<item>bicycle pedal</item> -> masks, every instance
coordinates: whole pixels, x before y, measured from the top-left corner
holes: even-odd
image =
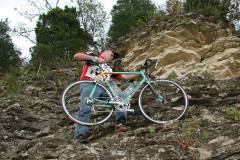
[[[126,111],[130,112],[134,112],[134,109],[129,109]]]

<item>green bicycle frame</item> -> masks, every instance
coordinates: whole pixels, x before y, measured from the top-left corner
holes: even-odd
[[[133,92],[132,92],[128,95],[128,99],[129,101],[140,88],[145,82],[148,82],[148,78],[145,74],[144,72],[113,72],[111,73],[116,74],[131,75],[140,75],[142,78],[135,88],[134,88]],[[114,90],[111,86],[109,82],[107,82],[107,85],[111,92],[114,97],[118,95],[114,92]]]
[[[154,94],[161,102],[163,99],[163,98],[157,94],[153,88],[150,83],[150,79],[148,75],[144,74],[146,73],[142,71],[138,72],[106,72],[106,74],[115,74],[132,75],[140,75],[142,78],[135,88],[134,88],[133,92],[131,92],[128,96],[128,100],[132,100],[131,99],[144,83],[150,84],[149,85],[149,86],[151,90],[151,92],[152,90]],[[106,83],[107,84],[107,88],[110,89],[111,93],[113,97],[116,97],[117,95],[112,87],[109,82],[108,80]],[[96,84],[93,89],[89,97],[92,97],[96,89],[97,85],[99,82],[100,81],[96,81]],[[104,101],[98,100],[99,101],[103,102]]]

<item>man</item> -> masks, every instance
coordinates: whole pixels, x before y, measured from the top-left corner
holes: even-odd
[[[82,72],[80,78],[80,80],[93,80],[96,78],[95,71],[97,68],[97,66],[91,64],[91,61],[103,65],[105,69],[109,72],[113,71],[112,70],[110,66],[108,64],[113,62],[114,57],[114,53],[109,49],[105,49],[99,56],[99,57],[89,55],[85,53],[81,52],[77,53],[74,55],[74,59],[80,61],[85,61],[85,65],[83,67]],[[84,143],[88,143],[88,138],[87,140],[88,134],[88,128],[89,127],[77,124],[75,126],[75,138],[80,140],[80,142]],[[86,103],[81,103],[81,108],[78,113],[77,118],[78,120],[82,120],[83,121],[88,122],[90,117],[91,111],[90,107],[88,107]],[[117,112],[116,119],[117,119],[117,123],[119,123],[116,128],[119,131],[125,131],[128,129],[121,124],[127,121],[127,112]],[[89,86],[85,86],[81,85],[80,88],[80,93],[81,99],[85,99],[85,97],[90,95],[90,93],[94,87],[93,84],[83,84]],[[120,75],[115,78],[117,79],[124,79],[129,80],[134,79],[138,77],[138,75]],[[104,92],[104,91],[100,89],[96,91],[98,95],[96,96],[101,96],[102,92]],[[117,84],[113,83],[115,81],[111,81],[113,86]],[[109,77],[110,81],[111,77]]]

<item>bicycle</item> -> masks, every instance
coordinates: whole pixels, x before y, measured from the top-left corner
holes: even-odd
[[[76,123],[89,126],[101,124],[109,119],[111,115],[115,112],[120,112],[127,111],[131,112],[135,111],[130,107],[130,102],[132,98],[136,92],[140,91],[138,99],[139,106],[140,110],[144,117],[151,121],[155,123],[161,124],[170,122],[174,122],[180,119],[185,113],[188,107],[188,100],[187,95],[183,88],[178,84],[170,80],[156,79],[152,78],[147,72],[147,69],[155,64],[155,68],[157,68],[158,60],[147,59],[142,68],[145,70],[137,72],[104,72],[99,65],[99,71],[98,75],[99,79],[92,81],[78,81],[73,83],[66,87],[62,95],[62,106],[64,111],[69,118]],[[140,75],[141,79],[136,85],[133,89],[131,93],[125,99],[118,96],[115,90],[111,86],[109,81],[105,81],[108,74],[133,74]],[[76,113],[79,109],[81,101],[84,101],[80,97],[80,85],[84,84],[91,84],[94,86],[92,90],[90,95],[85,100],[92,111],[90,121],[86,122],[80,121],[75,118]],[[94,93],[97,87],[102,88],[105,92],[106,96],[97,97],[93,98]]]

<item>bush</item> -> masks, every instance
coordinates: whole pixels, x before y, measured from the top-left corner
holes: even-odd
[[[155,17],[158,13],[157,8],[152,2],[151,0],[118,0],[116,5],[114,5],[112,11],[111,10],[112,19],[112,23],[110,27],[108,34],[110,38],[113,42],[115,42],[122,36],[123,36],[132,31],[136,28],[143,25],[144,24]]]
[[[172,71],[167,77],[167,79],[172,80],[174,80],[178,77],[176,72],[174,71]]]
[[[19,94],[23,87],[23,84],[21,80],[20,79],[20,78],[22,74],[22,70],[19,68],[10,67],[9,71],[4,75],[4,80],[3,85],[5,86],[5,90],[7,94]]]
[[[10,34],[10,29],[8,25],[8,21],[6,20],[4,21],[0,20],[0,72],[4,72],[8,70],[11,66],[17,66],[21,64],[20,54],[21,54],[15,47],[11,39]]]
[[[210,0],[186,0],[184,4],[184,10],[187,12],[194,12],[210,17],[208,16],[213,16],[221,19],[226,20],[226,16],[228,12],[229,8],[229,2],[227,1]]]
[[[207,80],[214,80],[215,78],[214,73],[206,71],[204,71],[203,73],[202,71],[202,76]]]
[[[226,116],[234,120],[235,121],[240,121],[240,110],[236,108],[232,107],[224,109],[224,112]]]
[[[92,37],[84,30],[80,27],[80,23],[78,18],[77,13],[75,8],[71,8],[65,7],[65,9],[55,8],[49,11],[45,14],[41,14],[38,21],[35,29],[36,37],[36,46],[32,47],[31,50],[32,58],[30,62],[37,67],[41,66],[43,68],[48,67],[52,67],[57,62],[59,58],[73,57],[74,54],[79,51],[83,51],[87,49],[89,45],[93,43]]]

